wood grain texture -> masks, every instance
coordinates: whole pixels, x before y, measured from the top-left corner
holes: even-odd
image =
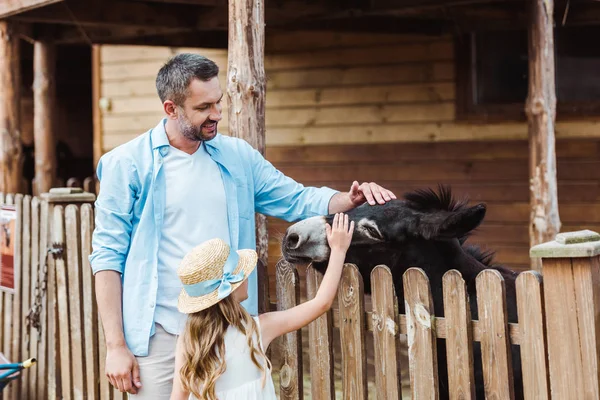
[[[402,395],[400,384],[400,373],[401,369],[399,353],[399,330],[398,301],[394,289],[391,271],[385,266],[376,266],[371,273],[372,312],[371,317],[373,324],[375,370],[375,380],[377,399],[382,400],[400,399]]]
[[[21,359],[26,359],[32,357],[29,350],[30,330],[29,330],[25,319],[29,312],[31,304],[31,296],[33,275],[31,262],[33,254],[32,250],[32,219],[31,196],[25,195],[22,199],[22,208],[21,213],[22,217],[21,228],[21,243],[20,247],[21,261],[21,290],[20,299],[21,308],[20,313],[21,317],[19,321],[21,325],[20,348]],[[21,398],[26,398],[31,397],[29,391],[29,375],[35,371],[27,369],[22,372],[22,377],[19,382]]]
[[[39,283],[38,279],[40,274],[40,253],[39,249],[40,243],[40,202],[38,197],[33,197],[31,201],[31,278],[30,305],[34,304],[36,296],[35,290]],[[36,329],[31,328],[29,332],[29,349],[28,351],[29,357],[36,357],[37,361],[36,370],[30,371],[28,386],[32,397],[39,396],[38,391],[38,370],[41,360],[44,356],[40,354],[40,338]],[[42,328],[45,331],[46,324],[41,315],[40,317]],[[42,302],[42,307],[45,307]]]
[[[99,374],[99,364],[105,361],[98,358],[98,314],[95,293],[95,282],[90,263],[88,258],[92,251],[92,235],[94,228],[94,211],[91,204],[84,204],[80,206],[81,236],[81,253],[82,295],[83,329],[84,339],[86,382],[86,398],[90,400],[95,400],[99,398],[99,382],[102,378]]]
[[[530,146],[530,165],[529,169],[530,187],[530,246],[532,246],[552,240],[561,228],[558,205],[557,184],[557,174],[555,148],[556,94],[555,83],[554,28],[553,22],[554,0],[536,0],[531,3],[531,8],[528,40],[529,70],[529,86],[525,109],[528,119],[528,127]],[[541,271],[541,259],[532,259],[532,268]]]
[[[338,298],[340,325],[340,340],[342,344],[342,385],[344,398],[360,400],[367,399],[367,386],[364,320],[364,294],[362,278],[356,266],[352,264],[345,264],[338,290]]]
[[[34,136],[36,145],[35,160],[35,194],[48,192],[54,184],[56,173],[56,151],[55,130],[58,125],[57,120],[57,115],[55,111],[56,97],[55,78],[56,48],[50,40],[39,40],[34,43],[34,81],[33,85],[34,97]]]
[[[572,351],[581,347],[579,334],[578,309],[577,299],[575,294],[576,286],[573,269],[572,260],[564,258],[543,260],[544,285],[544,304],[546,310],[553,310],[546,314],[547,343],[548,347],[548,361],[552,398],[585,398],[584,391],[584,377],[586,373],[583,369],[582,355],[580,351]]]
[[[586,372],[583,377],[583,392],[585,398],[600,398],[600,331],[599,327],[600,323],[600,260],[597,256],[592,258],[576,258],[572,259],[573,274],[577,307],[577,318],[579,325],[579,338],[581,353],[582,369]]]
[[[541,274],[534,271],[527,271],[519,275],[516,282],[519,327],[521,335],[521,353],[523,377],[524,396],[525,400],[534,399],[550,399],[547,358],[545,319],[545,313],[543,297],[543,284]]]
[[[280,356],[283,361],[280,371],[280,399],[300,400],[303,399],[303,391],[301,337],[301,330],[288,333],[280,338]],[[300,298],[298,279],[298,273],[294,265],[292,265],[283,260],[277,264],[277,310],[283,310],[288,309],[298,305]]]
[[[39,261],[41,268],[47,263],[47,290],[46,295],[42,302],[43,306],[41,317],[42,324],[46,328],[42,330],[39,346],[39,355],[42,359],[38,361],[37,367],[37,379],[38,383],[37,387],[38,398],[47,398],[51,399],[56,398],[55,393],[50,390],[55,390],[54,375],[53,371],[55,367],[55,355],[48,344],[48,340],[54,327],[53,319],[54,313],[55,290],[54,288],[55,282],[52,257],[48,257],[47,253],[50,237],[50,220],[49,205],[46,200],[40,200],[40,232]]]
[[[406,317],[406,323],[409,351],[409,366],[412,398],[418,398],[439,399],[438,382],[437,353],[436,335],[434,327],[433,302],[428,278],[421,268],[410,268],[403,275]]]
[[[497,270],[484,270],[476,277],[476,285],[479,321],[481,330],[481,350],[486,398],[514,399],[514,394],[511,353],[507,320],[505,287],[503,278]]]
[[[334,377],[333,336],[333,319],[332,312],[328,311],[308,325],[309,341],[311,345],[309,349],[310,361],[311,393],[312,398],[316,399],[331,400],[335,399]],[[307,300],[314,298],[323,279],[323,275],[315,270],[312,266],[308,266],[306,278],[307,296]]]
[[[0,76],[0,191],[6,193],[17,193],[21,192],[22,172],[22,152],[20,128],[21,119],[20,110],[21,98],[20,51],[19,38],[15,26],[11,21],[3,20],[0,24],[0,68],[3,72]]]
[[[55,320],[58,324],[54,330],[54,337],[49,340],[58,343],[57,350],[57,354],[60,354],[60,360],[59,369],[56,373],[61,384],[60,389],[60,396],[65,400],[69,400],[73,399],[72,355],[72,350],[70,338],[71,331],[70,327],[69,300],[68,262],[66,259],[68,253],[65,252],[63,258],[59,257],[55,261],[56,297]],[[65,212],[64,207],[60,205],[53,206],[52,239],[53,243],[59,243],[66,247],[65,226]]]
[[[79,209],[75,204],[66,205],[65,212],[65,221],[67,268],[67,278],[68,308],[61,309],[59,313],[63,313],[68,310],[70,334],[70,342],[73,400],[82,400],[86,395],[86,370],[84,337],[82,289],[81,241],[81,234],[80,227],[81,221],[79,213]]]
[[[475,392],[473,362],[473,337],[470,306],[465,283],[460,273],[456,270],[450,270],[443,275],[443,294],[444,312],[446,323],[446,347],[448,367],[448,382],[450,399],[454,400],[463,399],[475,399]]]

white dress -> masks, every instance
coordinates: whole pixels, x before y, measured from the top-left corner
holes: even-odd
[[[264,388],[262,384],[263,378],[262,370],[258,369],[251,359],[246,337],[236,328],[230,326],[225,333],[225,350],[226,371],[219,378],[216,383],[215,391],[218,400],[277,400],[271,374],[271,370],[267,370]],[[189,400],[196,400],[196,397],[190,394]],[[260,331],[258,317],[254,318],[258,326]],[[260,340],[260,345],[262,349],[262,340]]]

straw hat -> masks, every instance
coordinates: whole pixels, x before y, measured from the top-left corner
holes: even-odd
[[[230,252],[230,247],[221,239],[216,238],[205,242],[194,248],[183,258],[177,271],[179,278],[183,284],[183,288],[179,296],[178,305],[178,310],[183,313],[194,313],[210,307],[229,295],[247,279],[249,275],[254,269],[257,263],[257,253],[253,250],[246,249],[235,252]]]

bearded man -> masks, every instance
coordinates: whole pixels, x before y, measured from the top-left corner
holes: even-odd
[[[245,141],[216,133],[222,109],[223,94],[218,78],[219,67],[212,61],[197,54],[180,54],[169,60],[158,72],[156,86],[166,117],[155,127],[104,155],[97,166],[100,189],[95,206],[96,222],[90,259],[96,282],[96,296],[106,342],[106,373],[112,385],[136,399],[169,399],[173,380],[176,342],[185,322],[185,315],[177,311],[177,298],[182,288],[176,270],[183,256],[196,245],[211,238],[222,238],[234,249],[255,249],[255,212],[293,221],[318,215],[345,212],[367,201],[371,204],[382,204],[396,197],[393,193],[373,183],[352,182],[350,191],[343,193],[327,188],[305,187],[280,172]],[[257,314],[257,278],[255,272],[248,278],[249,298],[242,304],[253,315]]]

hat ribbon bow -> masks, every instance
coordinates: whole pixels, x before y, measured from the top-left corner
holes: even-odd
[[[244,270],[237,274],[233,274],[233,272],[237,266],[239,261],[239,256],[236,251],[231,251],[224,266],[224,272],[221,278],[214,279],[198,282],[194,284],[183,284],[184,288],[188,295],[192,297],[199,297],[207,295],[218,289],[218,299],[220,300],[228,296],[232,291],[232,284],[237,283],[244,279]]]

